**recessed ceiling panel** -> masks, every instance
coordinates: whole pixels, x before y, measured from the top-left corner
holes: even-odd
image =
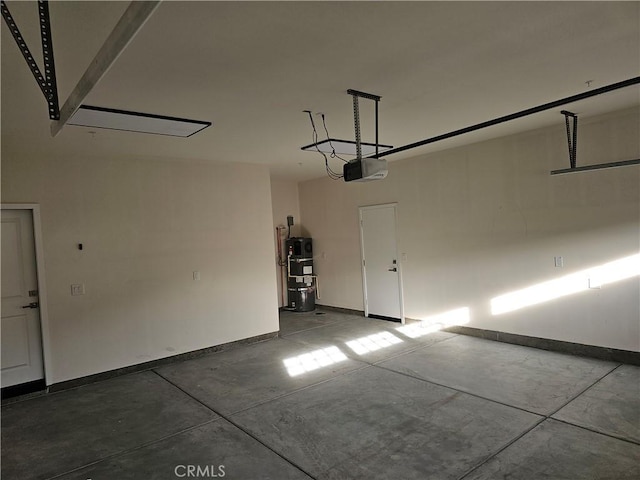
[[[188,137],[210,126],[211,122],[193,120],[136,112],[82,105],[70,119],[68,125],[82,126],[96,128],[101,128],[133,132],[182,137]]]

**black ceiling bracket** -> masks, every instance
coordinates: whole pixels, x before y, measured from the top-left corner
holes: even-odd
[[[59,120],[60,116],[57,88],[56,74],[53,50],[48,0],[39,0],[38,2],[40,27],[45,75],[45,79],[49,92],[49,96],[47,99],[49,110],[49,115],[51,120]]]
[[[577,135],[578,119],[577,115],[571,112],[564,110],[563,109],[560,113],[564,115],[565,119],[567,138],[568,147],[570,164],[570,168],[574,169],[577,165]],[[570,117],[572,121],[570,125]]]
[[[0,8],[2,15],[14,38],[25,60],[48,103],[49,118],[53,120],[58,120],[60,116],[57,91],[57,87],[53,54],[48,2],[45,0],[38,0],[39,16],[39,21],[42,43],[43,55],[45,67],[45,75],[42,74],[21,33],[5,2],[0,1]]]
[[[378,105],[381,98],[380,96],[350,89],[346,92],[353,97],[354,122],[357,158],[356,161],[362,159],[361,142],[360,115],[359,117],[359,98],[363,98],[375,101],[375,143],[376,153],[372,157],[379,158],[379,138],[378,115]]]

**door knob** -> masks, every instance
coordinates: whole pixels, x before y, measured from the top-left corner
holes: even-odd
[[[395,272],[397,272],[397,268],[395,267],[388,269],[388,271]]]
[[[40,307],[38,302],[33,302],[27,305],[22,307],[23,309],[30,308],[32,309]]]

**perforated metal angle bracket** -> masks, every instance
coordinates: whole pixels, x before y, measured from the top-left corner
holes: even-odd
[[[366,98],[375,102],[375,138],[376,152],[374,156],[377,159],[379,155],[379,150],[378,146],[379,144],[378,113],[378,105],[381,98],[380,96],[350,89],[346,92],[353,97],[354,123],[357,159],[354,161],[358,161],[362,159],[361,138],[359,107],[359,98]]]
[[[565,119],[569,156],[570,164],[570,168],[574,169],[577,165],[577,135],[578,119],[577,115],[571,112],[562,109],[561,114],[565,115]],[[571,126],[569,118],[572,118],[572,124]]]
[[[26,62],[41,90],[48,104],[49,118],[52,120],[58,120],[60,116],[52,41],[49,11],[48,1],[44,0],[38,0],[39,19],[45,74],[41,72],[5,2],[0,1],[0,8],[3,17]]]

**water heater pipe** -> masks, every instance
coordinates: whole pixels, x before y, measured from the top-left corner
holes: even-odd
[[[277,258],[277,265],[279,266],[281,294],[281,303],[283,307],[286,305],[285,301],[284,278],[284,272],[283,270],[285,266],[284,262],[282,260],[282,235],[281,231],[283,231],[285,227],[283,226],[277,226],[276,229]]]

